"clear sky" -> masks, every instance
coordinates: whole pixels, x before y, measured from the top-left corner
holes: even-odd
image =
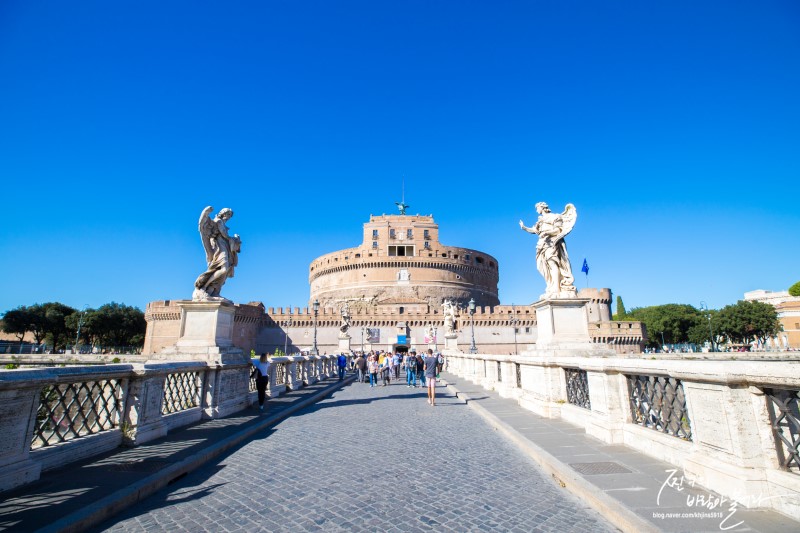
[[[190,298],[194,279],[206,266],[195,222],[204,205],[236,211],[228,226],[244,240],[239,267],[222,294],[238,302],[262,301],[268,306],[305,306],[309,300],[308,263],[320,254],[360,244],[362,224],[373,214],[396,213],[404,176],[409,213],[434,214],[443,244],[474,248],[496,256],[500,266],[500,298],[503,303],[531,303],[545,290],[534,263],[535,236],[520,231],[517,220],[535,221],[534,203],[546,200],[555,211],[574,202],[579,219],[567,242],[578,286],[588,283],[579,268],[586,257],[590,266],[588,286],[609,287],[630,307],[671,303],[728,305],[753,289],[784,290],[800,278],[800,2],[780,1],[404,1],[113,1],[50,2],[6,0],[0,3],[0,177],[5,222],[0,230],[0,311],[46,301],[93,307],[112,301],[143,307],[149,300]]]

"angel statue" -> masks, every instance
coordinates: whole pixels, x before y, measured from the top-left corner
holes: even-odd
[[[553,214],[545,202],[538,202],[535,207],[540,216],[534,226],[526,227],[520,219],[519,224],[522,229],[530,233],[539,234],[539,238],[536,249],[536,258],[537,268],[545,280],[547,286],[545,297],[573,296],[576,291],[574,280],[564,238],[573,229],[577,216],[577,212],[573,204],[566,204],[563,214]]]
[[[444,301],[442,305],[444,318],[445,332],[446,335],[450,335],[455,333],[456,323],[456,309],[452,301],[448,299]]]
[[[221,289],[227,279],[234,277],[234,268],[238,263],[238,256],[241,246],[241,241],[238,234],[229,237],[226,223],[233,215],[233,210],[224,207],[213,219],[209,216],[213,209],[209,206],[202,211],[198,224],[198,228],[206,254],[207,270],[200,275],[195,282],[195,288],[193,295],[193,301],[205,301],[211,299],[226,300],[220,296]]]
[[[342,337],[346,336],[351,326],[351,319],[347,302],[345,302],[341,310],[341,317],[340,334]]]

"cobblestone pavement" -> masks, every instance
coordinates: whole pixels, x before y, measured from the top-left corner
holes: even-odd
[[[99,530],[122,531],[369,531],[408,532],[427,531],[592,532],[615,531],[600,515],[545,477],[534,463],[496,433],[464,404],[437,388],[437,406],[428,406],[424,389],[414,389],[393,381],[390,386],[371,388],[367,384],[353,383],[321,402],[275,425],[222,459],[205,466],[104,524]]]

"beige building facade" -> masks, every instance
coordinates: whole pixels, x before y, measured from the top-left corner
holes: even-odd
[[[784,330],[774,338],[769,341],[773,348],[790,349],[796,350],[800,349],[800,297],[793,297],[786,291],[753,290],[744,294],[745,301],[758,301],[770,304],[774,306],[778,314],[778,318]]]

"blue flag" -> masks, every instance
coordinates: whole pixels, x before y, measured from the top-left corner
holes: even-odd
[[[586,259],[584,259],[583,265],[581,271],[588,275],[589,271],[589,267]]]

